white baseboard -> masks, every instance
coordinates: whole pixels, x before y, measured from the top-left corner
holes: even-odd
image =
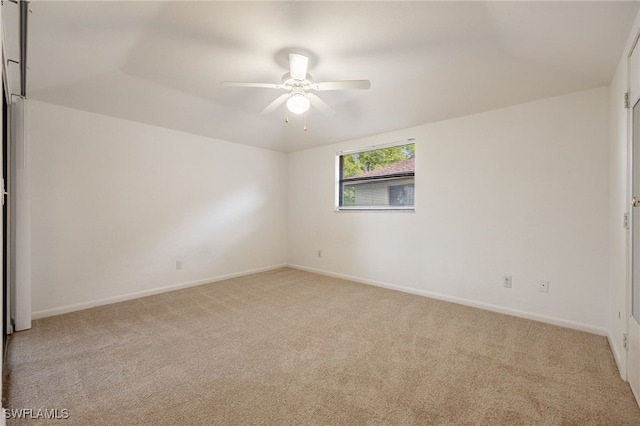
[[[607,339],[613,355],[621,377],[625,381],[627,381],[626,362],[626,353],[620,353],[618,346],[614,343],[615,339],[611,332],[607,332]]]
[[[60,307],[39,311],[32,313],[32,320],[81,310],[167,292],[243,276],[287,267],[375,286],[459,304],[505,314],[596,334],[612,339],[606,329],[591,325],[510,308],[433,292],[376,281],[353,276],[296,265],[288,264],[281,264],[213,277],[137,292]],[[623,370],[621,359],[616,347],[610,343],[621,374]]]
[[[196,286],[224,280],[282,268],[288,266],[284,264],[271,266],[234,273],[208,278],[147,290],[101,299],[39,311],[32,313],[32,319],[37,319],[77,311],[99,306],[125,301],[148,296]]]
[[[518,317],[528,319],[572,329],[583,331],[603,336],[607,336],[607,330],[601,327],[563,319],[538,314],[534,313],[506,307],[438,293],[371,280],[353,276],[326,271],[297,265],[289,264],[288,267],[342,279],[413,294],[454,303]]]

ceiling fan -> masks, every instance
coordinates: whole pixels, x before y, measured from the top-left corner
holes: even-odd
[[[370,80],[352,80],[325,82],[314,82],[307,72],[309,60],[307,56],[295,53],[289,53],[290,72],[283,75],[281,83],[260,83],[225,81],[220,84],[224,86],[233,87],[249,87],[281,89],[287,92],[281,95],[263,109],[259,114],[269,114],[282,104],[286,102],[288,110],[297,114],[301,114],[305,112],[312,106],[328,117],[336,112],[312,91],[344,90],[355,90],[370,89]]]

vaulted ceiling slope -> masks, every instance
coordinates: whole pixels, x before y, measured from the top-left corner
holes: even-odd
[[[638,2],[551,2],[399,2],[275,2],[33,1],[30,6],[27,95],[31,99],[282,152],[290,152],[610,84],[638,7]],[[265,116],[258,113],[282,92],[272,89],[224,87],[219,83],[226,80],[279,83],[288,69],[285,53],[294,47],[310,56],[309,73],[318,81],[370,79],[371,89],[316,93],[338,113],[328,118],[312,108],[306,115],[307,132],[303,131],[304,118],[295,116],[285,125],[285,105]]]

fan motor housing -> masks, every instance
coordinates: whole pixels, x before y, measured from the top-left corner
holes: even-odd
[[[290,73],[285,73],[282,78],[282,83],[284,87],[289,90],[293,90],[293,89],[298,87],[304,90],[312,90],[313,88],[312,78],[310,74],[306,74],[305,80],[299,80],[292,77]]]

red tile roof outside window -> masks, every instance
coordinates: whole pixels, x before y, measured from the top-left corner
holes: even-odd
[[[362,178],[369,178],[389,176],[400,175],[398,174],[415,173],[415,158],[411,158],[399,162],[354,176],[347,178],[351,180]]]

